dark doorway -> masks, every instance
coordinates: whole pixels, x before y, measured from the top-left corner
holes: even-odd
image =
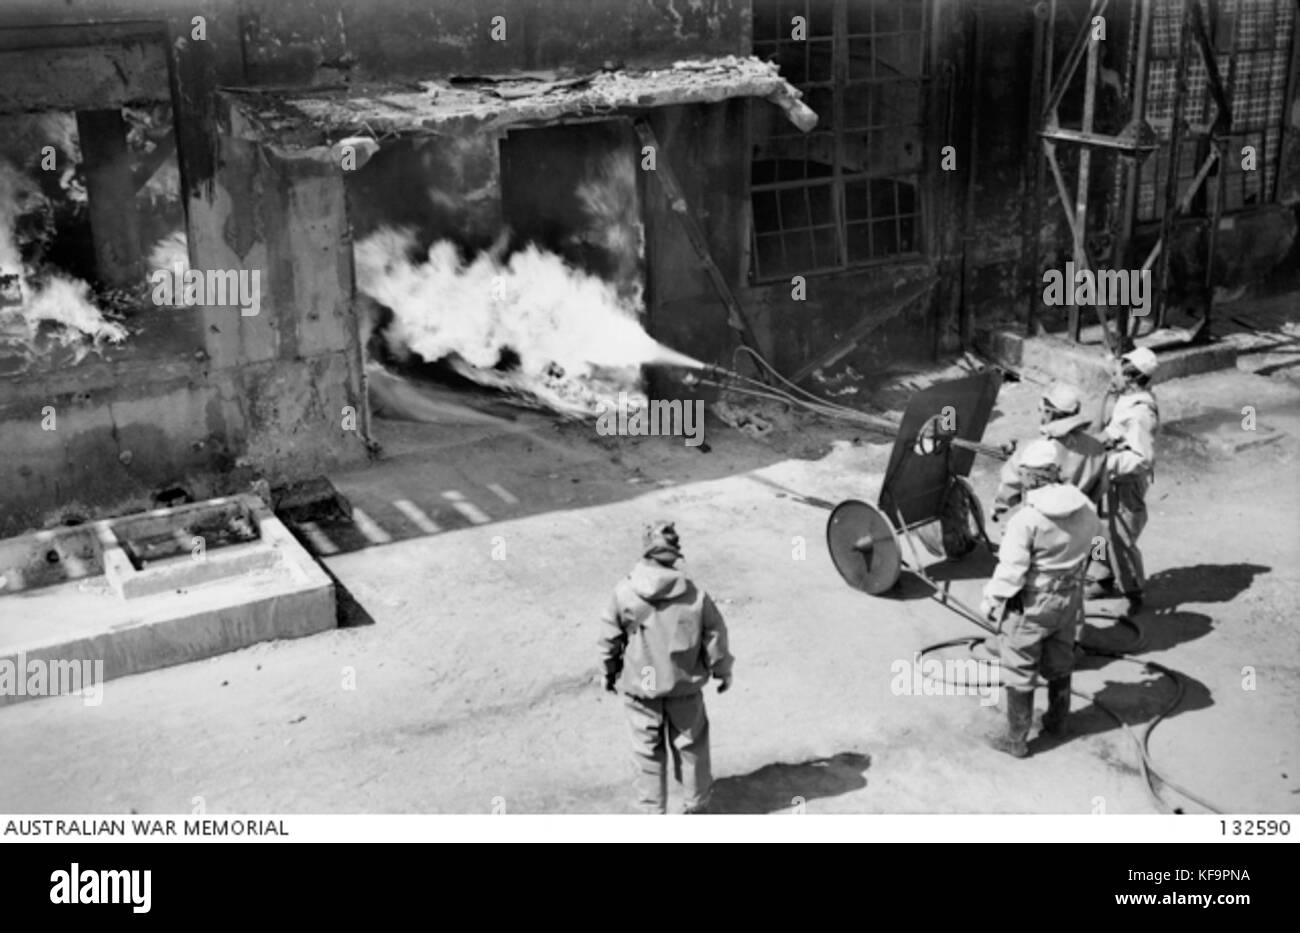
[[[644,236],[639,179],[639,149],[629,120],[609,120],[596,122],[514,131],[501,142],[501,184],[504,219],[512,231],[512,246],[520,247],[529,242],[559,255],[578,268],[617,285],[621,298],[639,297],[644,280]]]

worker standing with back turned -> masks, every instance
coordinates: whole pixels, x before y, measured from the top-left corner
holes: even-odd
[[[1005,726],[989,738],[992,747],[1021,759],[1029,754],[1027,740],[1032,720],[1033,694],[1040,673],[1048,688],[1048,709],[1043,718],[1043,729],[1050,734],[1063,734],[1069,709],[1076,622],[1082,613],[1084,576],[1094,538],[1101,533],[1101,524],[1089,499],[1077,487],[1061,482],[1058,443],[1043,438],[1026,446],[1019,460],[1020,483],[1024,492],[1024,505],[1008,522],[998,550],[999,563],[985,588],[981,611],[999,630],[1000,681],[1004,692],[1007,717]]]
[[[702,691],[710,676],[719,680],[719,694],[730,688],[733,662],[724,621],[712,599],[677,565],[682,557],[679,537],[672,522],[658,521],[644,529],[642,559],[618,585],[601,621],[605,691],[616,694],[621,686],[632,737],[633,752],[639,773],[636,783],[638,807],[650,813],[666,812],[667,754],[671,748],[675,776],[683,785],[685,813],[706,813],[712,784],[708,719]]]

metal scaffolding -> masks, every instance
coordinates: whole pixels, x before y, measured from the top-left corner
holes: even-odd
[[[1029,330],[1035,329],[1040,255],[1039,244],[1047,172],[1051,175],[1071,237],[1071,252],[1076,271],[1098,271],[1088,241],[1089,188],[1094,150],[1118,153],[1106,234],[1111,238],[1111,260],[1122,269],[1134,268],[1134,236],[1140,163],[1160,148],[1160,141],[1147,118],[1153,0],[1131,0],[1124,88],[1130,119],[1119,133],[1112,136],[1094,131],[1101,33],[1094,24],[1110,7],[1110,0],[1093,0],[1058,74],[1053,71],[1053,48],[1058,16],[1058,0],[1044,0],[1035,7],[1034,72],[1031,96],[1035,122],[1029,167],[1033,229],[1026,231],[1027,276],[1030,283]],[[1177,0],[1181,25],[1177,46],[1169,140],[1169,166],[1157,239],[1137,269],[1151,273],[1153,329],[1145,335],[1147,343],[1193,342],[1207,337],[1213,298],[1214,252],[1223,199],[1223,172],[1216,170],[1225,153],[1232,120],[1229,100],[1236,58],[1233,54],[1226,89],[1208,35],[1202,0]],[[1177,217],[1188,213],[1195,203],[1208,223],[1200,318],[1192,329],[1166,329],[1170,272],[1170,243]],[[1216,114],[1208,126],[1190,127],[1184,116],[1190,60],[1199,54],[1207,73],[1206,90]],[[1104,308],[1095,306],[1106,350],[1116,353],[1129,348],[1138,328],[1127,307]],[[1077,128],[1062,127],[1057,111],[1081,63],[1085,63],[1081,125]],[[1056,149],[1059,145],[1078,146],[1077,169],[1073,193],[1067,183]],[[1198,169],[1180,198],[1178,171],[1185,147],[1195,146]],[[1082,325],[1078,305],[1069,306],[1068,336],[1078,343]],[[1212,172],[1217,189],[1213,197],[1197,197]]]

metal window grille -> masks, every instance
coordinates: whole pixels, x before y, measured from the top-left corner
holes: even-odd
[[[779,64],[784,77],[804,92],[806,102],[821,116],[814,132],[803,135],[767,104],[754,107],[751,169],[752,277],[760,281],[842,269],[921,252],[920,182],[927,25],[926,0],[754,0],[754,53]],[[802,17],[803,37],[796,37],[797,17]]]
[[[1235,61],[1232,89],[1233,127],[1225,159],[1224,210],[1230,211],[1272,201],[1276,187],[1276,164],[1280,148],[1290,50],[1295,26],[1295,0],[1218,0],[1212,38],[1218,71],[1225,82]],[[1141,168],[1137,218],[1143,221],[1159,219],[1164,212],[1163,192],[1170,165],[1168,142],[1171,128],[1175,70],[1181,34],[1181,3],[1177,0],[1154,0],[1146,116],[1162,142],[1162,148]],[[1195,53],[1188,63],[1184,115],[1190,126],[1207,126],[1218,113],[1210,95],[1205,65]],[[1177,168],[1181,196],[1197,171],[1194,148],[1184,147]],[[1249,145],[1256,150],[1256,169],[1246,171],[1242,166],[1242,149]]]

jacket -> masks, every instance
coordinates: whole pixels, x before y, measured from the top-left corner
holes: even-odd
[[[1024,506],[1008,522],[999,547],[998,564],[984,591],[985,604],[1003,604],[1019,594],[1027,612],[1037,593],[1054,591],[1082,585],[1083,576],[1094,542],[1102,533],[1102,526],[1091,501],[1073,485],[1058,483],[1032,489],[1025,496]]]
[[[1149,390],[1137,390],[1119,395],[1116,399],[1105,429],[1106,435],[1118,444],[1110,453],[1108,460],[1109,470],[1112,480],[1146,478],[1153,472],[1155,464],[1155,436],[1159,426],[1158,407],[1154,396]]]
[[[729,678],[733,661],[729,651],[726,625],[714,602],[680,569],[643,558],[618,585],[601,619],[601,647],[606,675],[621,674],[620,685],[623,692],[648,699],[691,695],[700,692],[710,676]]]
[[[1040,432],[1046,437],[1057,442],[1061,481],[1079,488],[1095,507],[1099,507],[1104,499],[1108,484],[1107,453],[1103,444],[1086,431],[1088,420],[1082,416],[1073,416],[1048,422],[1040,427]],[[1018,504],[1022,497],[1022,485],[1019,475],[1020,454],[1016,453],[1004,463],[1000,473],[1000,483],[995,499],[996,504],[1009,508]]]

